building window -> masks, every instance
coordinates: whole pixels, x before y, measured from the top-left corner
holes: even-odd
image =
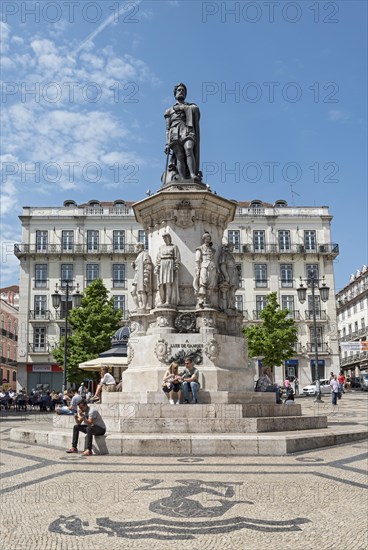
[[[267,305],[267,296],[261,295],[257,295],[256,298],[256,305],[257,319],[260,312],[264,310]]]
[[[323,346],[323,327],[316,327],[317,345],[318,350],[321,351]],[[315,350],[314,327],[310,327],[310,333],[311,351],[314,352]]]
[[[10,317],[8,317],[8,321],[7,325],[8,323],[7,329],[10,336],[10,333],[12,333],[12,321]]]
[[[282,310],[289,310],[291,313],[291,317],[294,317],[294,296],[290,295],[285,295],[283,296],[282,297]]]
[[[124,251],[125,247],[125,231],[123,230],[114,230],[113,233],[113,250],[116,251]]]
[[[73,251],[74,245],[74,232],[71,230],[63,230],[62,233],[62,249],[64,252]]]
[[[13,328],[15,338],[17,335],[17,324],[18,323],[14,322],[14,326]]]
[[[364,329],[365,329],[365,320],[363,317],[361,320],[361,328]]]
[[[360,310],[363,310],[364,308],[364,300],[360,300]]]
[[[307,264],[306,267],[306,275],[308,287],[311,287],[312,283],[311,279],[314,278],[314,285],[316,289],[318,286],[319,272],[319,268],[318,264]]]
[[[316,296],[314,297],[315,311],[316,319],[321,319],[321,307],[320,296]],[[313,297],[310,295],[308,295],[308,319],[311,320],[313,319]]]
[[[60,338],[63,338],[65,335],[65,326],[61,326],[63,327],[60,327]],[[70,326],[68,324],[67,331],[67,335],[70,336],[72,335],[72,331]]]
[[[281,287],[286,288],[292,288],[293,286],[293,265],[291,264],[280,264],[280,273]]]
[[[279,246],[279,250],[283,252],[286,252],[291,250],[290,231],[288,230],[279,230],[278,233]]]
[[[47,268],[48,268],[47,264],[35,264],[35,287],[38,288],[46,288],[47,286]]]
[[[15,382],[16,382],[16,371],[13,371],[12,376],[12,381]]]
[[[35,327],[34,330],[33,340],[34,346],[34,350],[35,352],[40,351],[45,351],[46,349],[46,328],[44,327]]]
[[[242,264],[236,264],[236,267],[238,275],[239,288],[244,288],[244,283],[242,275]]]
[[[37,230],[36,233],[36,251],[38,252],[42,252],[47,250],[48,240],[48,231],[46,230]]]
[[[148,250],[148,237],[145,231],[143,230],[139,230],[138,233],[138,242],[144,244],[145,249]]]
[[[35,295],[34,298],[34,317],[35,319],[40,318],[45,318],[46,314],[47,306],[47,296],[45,295]]]
[[[350,324],[348,325],[349,335],[352,334],[352,324]]]
[[[353,309],[353,313],[357,313],[357,304],[354,304]]]
[[[316,232],[313,230],[308,230],[304,231],[304,243],[305,251],[314,252],[316,251]]]
[[[359,328],[358,330],[358,321],[355,321],[354,326],[354,332],[358,332]]]
[[[66,286],[66,282],[71,283],[73,280],[73,264],[61,264],[60,271],[61,286]]]
[[[238,230],[228,230],[228,243],[232,243],[234,246],[234,250],[238,252],[240,251],[240,231]]]
[[[113,301],[114,309],[119,310],[121,311],[122,317],[125,317],[126,311],[126,296],[124,295],[116,295],[114,296],[113,297]]]
[[[253,241],[254,251],[257,252],[261,252],[265,251],[265,231],[261,230],[257,230],[259,231],[253,231]]]
[[[61,296],[60,309],[59,311],[60,319],[65,319],[66,314],[66,310],[67,308],[69,313],[70,312],[72,308],[72,297],[69,293],[68,297],[68,301],[66,300],[66,296],[65,294]]]
[[[255,272],[255,285],[257,288],[264,287],[262,288],[267,287],[267,265],[265,264],[255,264],[254,268]]]
[[[95,230],[88,230],[87,233],[87,252],[94,252],[98,251],[99,245],[99,231]]]
[[[87,285],[91,283],[95,279],[99,278],[99,264],[87,264],[86,269],[86,279]]]
[[[1,326],[2,332],[5,332],[5,317],[2,313],[1,318]]]
[[[342,334],[344,338],[346,335],[346,327],[343,327],[343,329]]]
[[[116,288],[125,288],[125,264],[113,264],[113,287]]]
[[[238,311],[243,312],[243,296],[241,295],[235,295],[235,307]]]

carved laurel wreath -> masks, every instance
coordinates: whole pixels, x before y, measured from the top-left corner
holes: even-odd
[[[210,339],[207,343],[205,347],[205,353],[210,360],[212,361],[218,358],[220,351],[220,346],[216,340],[214,339]]]
[[[179,333],[191,333],[196,331],[196,318],[195,314],[191,313],[184,313],[177,315],[177,316],[174,323]]]

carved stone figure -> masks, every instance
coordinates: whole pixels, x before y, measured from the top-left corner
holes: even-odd
[[[234,247],[233,243],[228,243],[227,245],[223,245],[219,259],[220,277],[219,290],[220,288],[220,296],[219,305],[222,310],[230,309],[235,309],[235,294],[239,287],[239,276],[234,257],[232,253]]]
[[[165,151],[168,156],[172,150],[171,160],[167,163],[167,167],[164,176],[164,184],[176,179],[200,181],[201,177],[199,172],[200,158],[200,132],[199,127],[200,111],[196,104],[184,102],[188,91],[186,87],[182,82],[174,87],[174,94],[177,101],[171,108],[166,111],[164,115],[166,122],[166,146]]]
[[[197,296],[197,302],[200,307],[208,306],[217,307],[217,290],[218,272],[216,264],[216,250],[212,247],[211,236],[209,233],[205,233],[202,238],[202,245],[196,249],[195,261],[196,265],[194,281],[193,282],[193,286]]]
[[[180,263],[180,253],[178,247],[172,243],[171,236],[169,233],[164,233],[163,238],[165,244],[160,247],[156,258],[155,273],[157,274],[157,278],[159,294],[159,300],[156,306],[162,306],[177,305],[179,302],[179,295],[178,274]]]
[[[131,264],[135,272],[131,293],[135,304],[138,309],[151,309],[152,305],[152,262],[148,252],[144,249],[144,245],[141,243],[137,243],[137,250],[138,254],[134,262]]]

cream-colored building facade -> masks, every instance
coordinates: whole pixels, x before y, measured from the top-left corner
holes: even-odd
[[[368,267],[364,264],[362,268],[351,275],[349,283],[336,294],[337,306],[337,315],[340,343],[351,342],[367,341],[368,333]],[[349,351],[341,350],[341,368],[346,375],[359,376],[361,372],[368,372],[368,351]]]
[[[24,207],[20,218],[22,225],[22,242],[15,246],[15,254],[20,262],[20,285],[18,364],[18,380],[29,390],[42,381],[59,390],[62,383],[62,374],[53,359],[52,351],[65,331],[65,296],[58,311],[53,308],[51,296],[66,280],[71,281],[75,292],[78,284],[81,291],[96,277],[102,278],[124,320],[135,307],[130,293],[134,272],[131,264],[136,256],[136,244],[140,242],[148,246],[146,234],[135,219],[131,204],[120,199],[110,203],[93,200],[79,206],[72,200],[67,200],[61,207]],[[280,382],[287,376],[292,379],[297,376],[302,387],[314,379],[314,341],[311,291],[304,304],[298,303],[297,290],[301,276],[305,281],[312,275],[320,280],[323,276],[331,291],[327,303],[321,302],[317,288],[315,301],[320,378],[340,369],[337,326],[333,261],[338,254],[338,245],[331,242],[331,216],[327,207],[295,207],[281,200],[273,204],[256,201],[238,203],[235,219],[224,233],[224,242],[232,242],[239,273],[240,287],[236,294],[236,307],[243,312],[244,324],[259,323],[259,313],[265,306],[269,292],[276,292],[281,308],[289,310],[298,327],[298,343],[295,347],[295,355],[284,365],[276,369],[276,380]],[[253,358],[255,380],[258,376],[260,365],[258,358]],[[198,247],[202,238],[198,234]]]

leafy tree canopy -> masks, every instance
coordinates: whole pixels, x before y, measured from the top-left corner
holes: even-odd
[[[297,342],[297,329],[295,321],[287,317],[290,310],[281,310],[277,300],[277,296],[275,292],[268,295],[267,305],[259,316],[263,323],[246,327],[243,331],[248,341],[248,353],[249,357],[253,357],[257,356],[262,357],[262,365],[270,367],[279,366],[286,360],[290,358],[294,355],[293,345]]]
[[[67,377],[69,383],[74,382],[78,384],[85,378],[85,373],[79,369],[78,365],[83,362],[89,360],[94,359],[101,353],[111,347],[111,338],[118,329],[121,316],[121,311],[114,309],[113,300],[108,298],[108,292],[101,279],[95,279],[86,289],[82,300],[81,307],[72,309],[69,313],[68,322],[72,330],[72,335],[68,335],[67,344]],[[61,338],[59,345],[53,352],[54,357],[57,362],[63,365],[64,361],[64,338]]]

